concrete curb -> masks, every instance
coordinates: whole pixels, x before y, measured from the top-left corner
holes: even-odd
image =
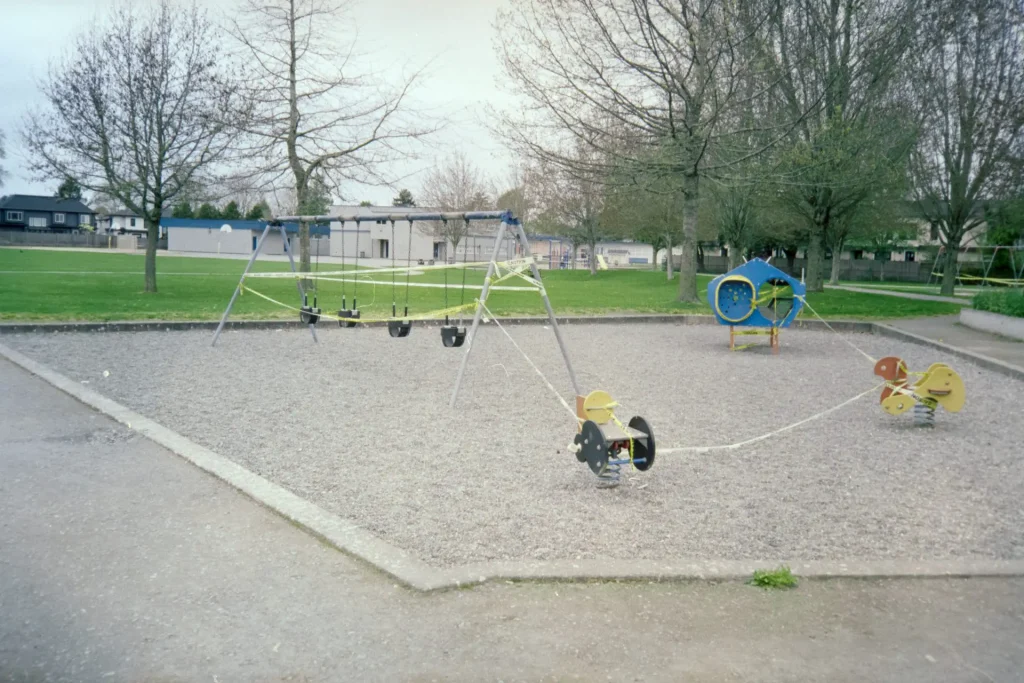
[[[1024,380],[1024,368],[977,353],[969,351],[921,336],[884,324],[874,323],[874,329],[876,334],[917,344],[937,349],[954,356],[968,360],[986,369],[1020,380]]]
[[[1016,317],[985,311],[963,308],[960,313],[959,319],[960,325],[979,331],[1001,336],[1014,341],[1024,341],[1024,318]]]
[[[136,431],[298,525],[339,550],[368,563],[413,590],[429,592],[472,586],[495,581],[530,582],[636,581],[659,582],[686,581],[735,581],[748,579],[756,569],[770,569],[785,563],[802,579],[1001,577],[1024,576],[1024,560],[953,559],[926,561],[887,560],[863,561],[696,560],[690,561],[618,560],[507,561],[465,565],[444,569],[434,568],[410,553],[392,545],[346,519],[329,512],[175,432],[66,377],[0,343],[1,356],[99,412]],[[898,331],[897,336],[917,337]]]
[[[388,544],[355,523],[332,514],[175,432],[7,347],[0,344],[0,355],[88,406],[137,432],[232,486],[251,498],[311,532],[330,544],[376,567],[408,586],[420,590],[430,590],[445,583],[445,576],[405,551]]]
[[[10,334],[61,332],[118,332],[216,330],[218,321],[155,321],[69,322],[26,322],[0,323],[0,335]],[[697,314],[631,314],[633,315],[555,316],[559,325],[587,324],[659,324],[704,325],[717,324],[714,316]],[[298,320],[229,320],[225,326],[227,330],[249,330],[297,328],[305,327]],[[873,323],[868,321],[830,320],[829,325],[838,331],[871,333]],[[547,317],[523,316],[500,319],[504,325],[548,325]],[[805,329],[828,329],[819,319],[800,319],[793,322],[793,327]],[[417,326],[437,327],[442,321],[416,321]],[[385,327],[387,322],[367,323],[367,327]],[[329,320],[325,324],[333,325]]]

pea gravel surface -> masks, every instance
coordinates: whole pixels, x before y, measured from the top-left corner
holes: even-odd
[[[202,444],[437,566],[510,559],[861,559],[1024,558],[1024,383],[924,347],[871,335],[845,335],[871,356],[901,355],[913,371],[943,360],[959,371],[968,389],[967,407],[956,415],[939,410],[934,428],[916,427],[910,413],[895,418],[882,412],[875,394],[781,435],[737,450],[660,455],[650,472],[625,471],[619,488],[599,489],[594,475],[567,450],[576,422],[498,328],[489,323],[479,333],[456,409],[447,403],[464,349],[443,349],[437,328],[416,327],[406,339],[391,339],[385,330],[319,327],[321,344],[313,344],[307,330],[227,331],[213,348],[209,331],[10,335],[1,341]],[[584,391],[606,389],[620,404],[619,419],[641,414],[653,426],[659,448],[731,444],[764,434],[839,404],[878,383],[869,362],[831,331],[784,331],[779,357],[763,346],[730,353],[725,328],[668,324],[631,325],[568,325],[562,328]],[[571,405],[572,389],[550,328],[520,325],[507,330]]]

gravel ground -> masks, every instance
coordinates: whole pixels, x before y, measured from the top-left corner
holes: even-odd
[[[967,407],[959,414],[938,413],[934,429],[914,427],[912,416],[890,417],[871,396],[807,425],[747,448],[703,454],[665,454],[648,473],[626,472],[618,489],[599,489],[590,470],[565,449],[575,433],[573,420],[499,330],[490,324],[480,334],[456,411],[446,406],[462,353],[441,346],[437,329],[417,329],[405,340],[392,340],[383,329],[342,330],[321,325],[321,344],[314,346],[305,330],[230,331],[211,349],[209,332],[65,333],[8,336],[0,340],[113,398],[438,565],[516,558],[929,559],[948,557],[1024,558],[1024,421],[1020,420],[1024,384],[920,346],[866,335],[847,336],[873,356],[900,355],[914,371],[941,360],[958,369],[968,387]],[[650,325],[576,325],[563,328],[583,389],[606,388],[622,404],[620,419],[640,413],[652,424],[660,448],[733,443],[765,433],[840,403],[877,383],[869,363],[831,332],[786,331],[778,358],[762,346],[730,354],[727,330],[715,326]],[[516,340],[571,403],[571,389],[551,331],[538,325],[509,328]]]

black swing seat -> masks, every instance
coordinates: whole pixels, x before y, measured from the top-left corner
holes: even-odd
[[[316,325],[320,319],[321,309],[318,307],[314,307],[305,305],[300,308],[300,320],[303,324]]]
[[[403,338],[409,336],[411,329],[411,321],[391,320],[388,323],[388,327],[389,335],[394,338]]]
[[[454,325],[445,325],[441,327],[441,337],[444,347],[450,348],[455,347],[462,347],[466,338],[466,328],[461,328]]]
[[[358,309],[345,309],[345,310],[338,310],[339,326],[345,328],[351,328],[356,326],[357,322],[350,322],[347,320],[355,320],[360,318],[360,313]]]

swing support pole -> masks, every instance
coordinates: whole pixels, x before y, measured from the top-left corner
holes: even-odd
[[[496,237],[490,261],[486,273],[482,290],[476,306],[472,325],[465,344],[466,348],[457,376],[455,386],[449,403],[449,407],[454,407],[461,385],[476,336],[483,310],[482,303],[487,300],[491,279],[494,274],[495,266],[507,227],[507,218],[503,218]]]
[[[257,258],[261,252],[271,228],[275,227],[271,222],[267,222],[263,232],[258,240],[257,245],[247,264],[216,330],[211,345],[215,346],[224,327],[235,302],[241,292],[242,284]],[[285,226],[281,222],[277,227],[281,235],[285,251],[289,258],[292,273],[297,273],[295,263],[290,251]],[[300,279],[295,279],[300,297],[304,297],[305,293]],[[318,341],[313,324],[309,326],[314,342]]]
[[[516,219],[504,216],[494,243],[494,249],[488,267],[482,290],[477,304],[471,329],[466,342],[466,350],[463,357],[449,405],[454,408],[456,402],[482,315],[483,308],[482,303],[486,302],[489,290],[490,280],[494,273],[495,264],[503,244],[503,239],[507,231],[516,231],[512,234],[512,244],[518,241],[523,250],[523,256],[530,259],[531,270],[533,277],[538,283],[542,282],[538,267],[533,261],[528,239],[520,222]],[[556,318],[545,289],[541,285],[541,296],[550,322],[576,395],[582,395],[564,340],[561,334]]]

